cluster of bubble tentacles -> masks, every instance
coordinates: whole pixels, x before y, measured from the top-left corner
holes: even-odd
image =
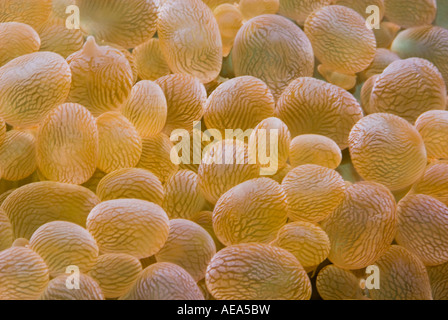
[[[447,103],[448,63],[448,0],[28,0],[0,0],[0,299],[304,299],[448,299],[448,118]],[[277,170],[269,171],[265,162],[254,154],[248,141],[257,141],[256,147],[262,148],[259,137],[265,132],[277,133],[266,147]],[[79,9],[79,28],[68,28],[67,19],[77,19],[66,12],[68,6]],[[228,129],[253,130],[249,136],[239,135],[230,140],[221,135]],[[172,160],[187,151],[194,151],[181,163]],[[189,147],[181,150],[174,148],[181,138]],[[367,27],[374,14],[376,27]],[[380,274],[369,280],[371,270]],[[196,133],[204,135],[197,144]],[[77,281],[75,290],[68,284]]]

